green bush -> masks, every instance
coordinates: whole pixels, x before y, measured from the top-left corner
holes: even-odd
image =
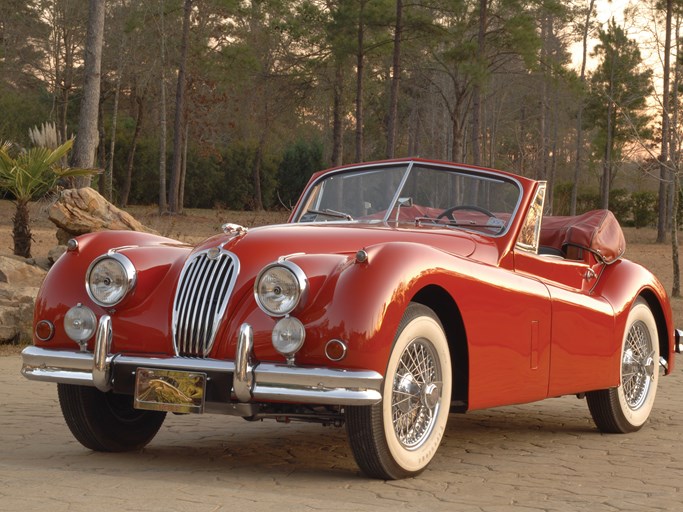
[[[655,227],[657,222],[658,212],[658,197],[657,193],[649,191],[643,191],[641,192],[635,192],[631,194],[633,218],[633,224],[636,228],[647,227]]]
[[[281,204],[288,208],[293,207],[312,174],[324,168],[322,144],[318,142],[309,142],[300,140],[286,149],[277,171],[277,191]]]
[[[626,189],[614,189],[610,191],[609,208],[614,214],[618,221],[623,225],[628,225],[631,223],[632,209],[632,202],[631,195]]]

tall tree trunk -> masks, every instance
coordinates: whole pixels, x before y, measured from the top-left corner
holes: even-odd
[[[613,139],[615,120],[612,116],[615,116],[614,94],[615,80],[615,58],[612,54],[610,66],[610,70],[609,91],[607,97],[608,103],[606,133],[606,139],[603,157],[603,172],[601,184],[601,208],[605,209],[609,209],[609,198],[611,186],[612,169],[613,165],[612,159]]]
[[[166,170],[167,136],[166,103],[166,77],[165,72],[166,58],[165,39],[166,41],[165,23],[164,0],[160,0],[159,5],[159,15],[160,19],[159,23],[160,41],[160,89],[159,108],[160,116],[159,120],[160,126],[159,153],[159,200],[158,202],[160,214],[166,213],[168,209],[167,197]]]
[[[84,63],[85,77],[77,134],[72,153],[72,167],[90,168],[94,166],[95,153],[98,143],[98,112],[100,93],[101,63],[105,13],[105,0],[89,0],[89,14]],[[78,187],[90,186],[91,175],[87,175],[74,179]]]
[[[455,162],[464,162],[463,133],[462,124],[459,119],[457,113],[451,115],[452,125],[452,150],[451,160]]]
[[[672,260],[673,268],[673,282],[671,296],[677,298],[681,296],[680,285],[679,245],[678,236],[678,203],[680,186],[678,174],[674,172],[673,186],[675,190],[672,203],[671,234]]]
[[[189,30],[190,18],[193,0],[184,0],[184,14],[183,18],[180,61],[179,65],[177,82],[174,127],[173,154],[171,174],[171,181],[169,193],[169,211],[172,213],[179,213],[183,206],[179,204],[179,199],[181,183],[182,165],[182,146],[185,106],[186,74],[187,55],[189,43]]]
[[[579,111],[576,118],[576,156],[574,166],[574,183],[572,187],[572,201],[569,210],[569,215],[576,215],[576,202],[579,192],[579,177],[581,173],[581,159],[583,151],[583,120],[584,92],[583,87],[586,82],[586,57],[588,53],[588,31],[595,4],[595,0],[590,0],[588,7],[588,11],[586,14],[586,23],[583,27],[583,42],[581,60],[581,73],[580,77],[581,83],[581,96],[579,99]]]
[[[265,133],[268,130],[264,130],[264,133],[260,136],[255,157],[252,178],[253,178],[254,192],[254,209],[258,211],[263,210],[261,183],[261,178],[263,162],[263,156],[265,149],[265,144],[266,140]]]
[[[670,135],[669,130],[670,61],[671,47],[671,30],[672,20],[673,0],[667,0],[666,5],[666,22],[664,52],[663,86],[662,95],[662,125],[661,148],[659,159],[660,176],[659,197],[657,243],[664,243],[666,239],[667,218],[668,208],[668,187],[671,181],[672,174],[669,170],[669,161],[668,148]]]
[[[363,84],[364,68],[364,9],[366,4],[366,0],[360,0],[360,5],[358,19],[358,23],[357,42],[358,46],[357,51],[357,67],[356,90],[356,118],[355,141],[356,145],[355,152],[355,162],[363,162],[363,96],[364,88]]]
[[[401,50],[403,5],[402,0],[396,0],[396,21],[394,35],[393,62],[392,63],[392,76],[387,126],[387,139],[386,158],[394,158],[395,154],[397,127],[398,107],[401,67]]]
[[[557,85],[554,86],[554,102],[552,130],[552,155],[550,161],[549,171],[546,195],[546,211],[552,215],[554,211],[554,184],[557,172],[557,167],[559,147],[558,148],[559,138],[559,110],[558,105],[560,104],[559,89]]]
[[[603,170],[601,182],[601,208],[605,209],[609,209],[609,198],[611,185],[612,165],[612,147],[613,125],[613,108],[612,95],[611,92],[608,104],[607,120],[606,139],[603,158]]]
[[[678,210],[678,202],[680,190],[680,164],[679,153],[680,143],[676,136],[672,136],[670,143],[670,147],[673,175],[672,185],[673,189],[671,228],[672,263],[673,269],[673,280],[671,296],[676,298],[681,297],[678,229],[679,225]],[[677,128],[679,117],[679,87],[681,86],[680,63],[680,59],[676,59],[674,65],[674,81],[672,89],[672,94],[671,103],[673,107],[672,118],[672,126]],[[680,15],[677,15],[675,37],[676,55],[680,55]]]
[[[183,152],[182,167],[180,187],[179,194],[179,209],[178,213],[182,214],[183,210],[186,178],[187,168],[188,143],[189,139],[189,123],[186,119],[185,124],[184,133],[183,148]]]
[[[102,182],[103,182],[103,196],[110,202],[112,202],[113,182],[113,172],[115,152],[117,123],[122,70],[119,66],[119,71],[115,84],[114,103],[112,116],[112,120],[109,164],[105,170]]]
[[[540,111],[539,124],[540,146],[540,162],[536,172],[537,179],[543,180],[547,180],[548,176],[548,144],[549,114],[548,83],[550,78],[548,74],[550,68],[548,47],[550,43],[549,19],[548,15],[544,14],[541,23],[541,52],[540,57],[541,61],[540,86]]]
[[[134,166],[134,159],[137,145],[141,131],[144,109],[143,110],[144,101],[143,97],[136,95],[135,99],[136,105],[136,122],[130,150],[127,158],[126,175],[121,193],[120,205],[124,207],[128,205],[129,197],[132,184],[132,177]]]
[[[577,117],[577,139],[574,174],[574,180],[572,188],[570,211],[570,215],[576,215],[578,191],[581,165],[583,148],[583,119],[582,121],[584,106],[584,92],[583,87],[586,81],[586,74],[585,76],[587,57],[588,37],[590,21],[596,0],[590,0],[589,6],[583,31],[582,57],[580,77],[581,89]]]
[[[104,124],[104,105],[105,99],[101,94],[98,110],[98,143],[96,157],[97,162],[96,167],[103,169],[107,168],[106,137],[106,130]],[[98,190],[102,196],[103,193],[104,180],[99,178],[98,183]]]
[[[482,87],[480,81],[476,79],[472,92],[472,131],[471,135],[472,155],[472,163],[475,165],[481,165],[481,96]],[[477,41],[477,63],[480,67],[484,65],[485,40],[487,21],[487,8],[488,0],[479,0],[479,21]]]
[[[338,57],[335,61],[335,74],[333,92],[333,121],[332,148],[331,163],[334,167],[342,165],[343,161],[343,102],[344,80],[344,72],[342,63]]]

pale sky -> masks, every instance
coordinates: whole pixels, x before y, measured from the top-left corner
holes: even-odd
[[[632,20],[627,23],[624,22],[624,9],[630,5],[638,4],[637,0],[596,0],[596,17],[593,19],[603,27],[613,17],[618,25],[623,26],[628,37],[642,41],[641,48],[641,53],[646,64],[657,74],[657,68],[661,66],[654,52],[653,43],[652,24],[650,18],[645,16],[641,19]],[[582,46],[582,42],[577,40],[571,47],[575,69],[580,69]],[[595,61],[591,62],[590,54],[597,43],[597,38],[591,38],[588,44],[588,61],[587,66],[589,70],[595,66]],[[650,33],[638,27],[649,26]],[[656,27],[659,32],[663,31],[664,27]],[[652,2],[648,1],[640,4],[648,4]],[[585,0],[586,6],[590,0]]]

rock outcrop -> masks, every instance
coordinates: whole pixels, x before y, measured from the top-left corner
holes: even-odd
[[[39,288],[47,272],[35,265],[30,264],[23,258],[12,256],[0,256],[0,344],[7,343],[29,342],[32,338],[32,321],[35,298]]]
[[[63,245],[72,237],[87,233],[105,230],[127,230],[157,233],[146,227],[126,212],[118,209],[92,188],[87,187],[78,189],[66,189],[62,191],[59,198],[50,208],[48,215],[50,220],[58,227],[57,236],[59,243]]]

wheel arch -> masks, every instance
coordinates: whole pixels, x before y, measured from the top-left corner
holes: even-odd
[[[469,353],[466,333],[462,316],[455,300],[445,289],[437,285],[430,284],[418,291],[412,298],[412,302],[416,302],[432,309],[439,319],[444,329],[451,354],[452,376],[453,388],[452,392],[451,407],[451,412],[464,412],[467,408],[469,392]]]
[[[672,361],[670,357],[670,346],[669,339],[671,335],[668,329],[668,325],[662,304],[655,293],[651,290],[646,288],[641,291],[638,297],[645,301],[652,312],[657,326],[657,331],[659,340],[660,354],[668,363],[666,372],[667,374],[671,371]]]

